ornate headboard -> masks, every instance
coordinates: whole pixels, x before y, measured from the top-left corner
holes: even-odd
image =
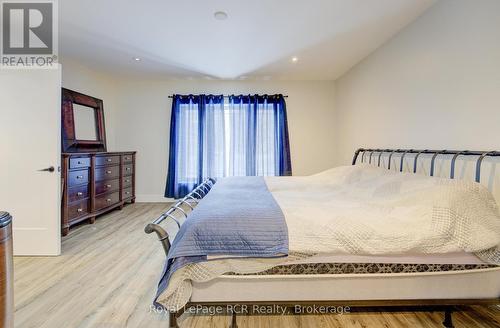
[[[372,165],[373,154],[377,154],[377,166],[381,167],[381,159],[383,154],[388,154],[388,162],[387,169],[391,169],[391,161],[394,154],[400,154],[399,172],[403,172],[405,156],[408,154],[415,154],[413,158],[413,173],[417,173],[418,158],[423,154],[432,154],[430,165],[430,176],[434,176],[436,159],[440,155],[452,155],[450,170],[450,177],[451,179],[455,178],[455,173],[456,161],[459,156],[472,156],[477,157],[475,167],[475,181],[480,183],[481,177],[481,168],[484,157],[500,157],[500,151],[480,151],[458,150],[435,150],[395,149],[369,149],[361,148],[356,150],[352,161],[352,165],[356,164],[359,156],[361,153],[361,163],[366,163],[365,157],[368,157],[368,163]]]

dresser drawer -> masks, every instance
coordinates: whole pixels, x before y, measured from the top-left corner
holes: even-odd
[[[107,167],[95,168],[95,181],[100,181],[104,180],[115,179],[119,177],[119,172],[120,166],[111,166]]]
[[[87,184],[84,184],[69,188],[68,189],[68,201],[69,203],[84,199],[89,197],[89,185]]]
[[[116,165],[120,164],[120,156],[96,156],[95,159],[95,165],[97,166]]]
[[[132,184],[133,178],[130,176],[126,176],[122,178],[122,188],[127,188],[132,186]]]
[[[133,164],[124,164],[122,167],[123,173],[122,171],[123,176],[129,176],[133,174]]]
[[[91,167],[90,166],[90,158],[88,157],[78,157],[74,158],[70,158],[69,161],[69,165],[70,169],[83,168]]]
[[[122,199],[127,199],[133,196],[132,189],[133,188],[127,188],[122,190]]]
[[[129,154],[124,155],[122,156],[123,160],[123,163],[132,163],[133,161],[133,155]]]
[[[101,195],[96,197],[95,200],[95,209],[97,210],[102,209],[120,202],[119,192],[115,192],[115,193]]]
[[[112,180],[108,180],[104,181],[96,182],[95,187],[95,194],[98,195],[104,193],[112,192],[115,191],[119,190],[119,179],[116,179]]]
[[[70,205],[68,209],[68,217],[70,221],[85,215],[88,214],[88,204],[89,204],[88,200],[84,200],[77,203]]]
[[[68,185],[69,187],[81,184],[87,184],[89,181],[89,169],[84,169],[86,170],[82,170],[70,171],[68,175]]]

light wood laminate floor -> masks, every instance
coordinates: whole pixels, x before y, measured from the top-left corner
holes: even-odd
[[[147,235],[142,231],[146,223],[168,208],[168,204],[135,204],[126,206],[122,211],[114,211],[97,219],[95,225],[83,225],[71,230],[69,235],[63,239],[62,255],[58,257],[15,257],[15,326],[20,328],[127,327],[168,328],[168,315],[151,312],[150,307],[164,259],[161,248],[154,235]],[[263,316],[238,317],[238,327],[441,327],[442,312],[403,312],[372,312],[341,315]],[[455,327],[500,327],[500,309],[496,307],[465,307],[461,313],[454,313]],[[228,327],[229,318],[225,316],[185,316],[180,319],[180,327]]]

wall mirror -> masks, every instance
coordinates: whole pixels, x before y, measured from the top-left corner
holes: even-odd
[[[106,151],[106,144],[103,105],[102,100],[74,91],[62,88],[62,152],[95,152]]]
[[[94,108],[74,103],[73,104],[73,113],[75,128],[75,136],[77,140],[89,140],[93,141],[97,140],[96,110]]]

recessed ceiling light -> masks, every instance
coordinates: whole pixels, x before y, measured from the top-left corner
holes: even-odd
[[[223,11],[218,11],[214,13],[214,18],[218,20],[226,20],[228,17],[227,13]]]
[[[134,57],[133,60],[137,62],[141,61],[141,58],[139,57]]]
[[[297,62],[298,61],[298,57],[294,56],[293,58],[292,56],[292,62]]]

